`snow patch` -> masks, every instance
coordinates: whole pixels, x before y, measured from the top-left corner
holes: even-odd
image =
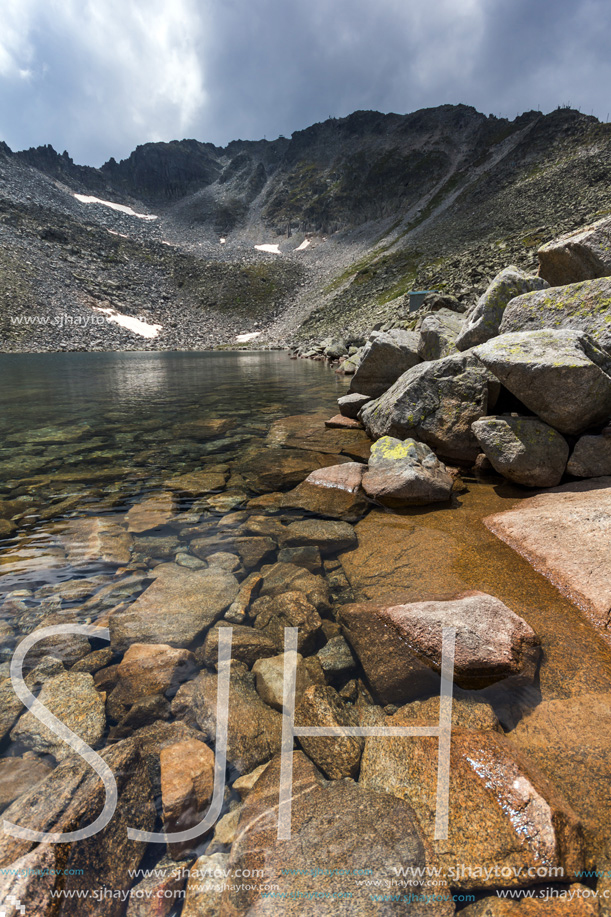
[[[220,244],[225,244],[226,242],[226,238],[222,237],[221,237],[219,241],[220,241]]]
[[[100,199],[96,197],[74,193],[74,196],[79,202],[87,204],[92,203],[100,204],[112,209],[143,220],[150,221],[158,219],[156,215],[136,213],[131,207]]]
[[[254,247],[256,250],[275,254],[281,254],[278,244],[261,244],[259,245],[255,245]]]
[[[310,244],[310,240],[306,239],[304,239],[300,245],[294,250],[297,251],[301,251],[306,249]]]
[[[118,312],[114,309],[109,307],[101,307],[93,306],[94,309],[107,315],[109,321],[113,322],[145,338],[155,338],[163,326],[159,324],[150,324],[132,316],[128,316]]]
[[[241,343],[247,342],[255,339],[263,332],[253,332],[251,333],[245,333],[241,334],[236,337],[236,342]]]
[[[121,233],[108,229],[107,231],[111,234],[117,236],[128,239],[130,237],[126,234]]]

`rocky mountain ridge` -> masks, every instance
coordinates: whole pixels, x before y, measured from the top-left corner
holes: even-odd
[[[283,345],[292,340],[314,341],[335,332],[362,339],[374,325],[394,318],[408,289],[437,289],[471,304],[505,263],[532,269],[536,248],[545,240],[606,214],[611,176],[611,127],[567,108],[545,115],[532,110],[511,121],[481,114],[471,107],[446,105],[405,115],[356,112],[346,118],[329,120],[275,141],[233,141],[224,149],[194,140],[143,144],[121,163],[111,159],[99,169],[76,165],[66,152],[59,154],[48,146],[15,153],[0,145],[0,313],[2,349],[184,349],[236,344],[237,335],[256,335],[257,344]],[[162,326],[155,337],[145,338],[116,323],[93,336],[85,323],[96,306]],[[63,319],[65,336],[51,339],[44,324],[18,322],[19,315],[59,320],[60,304],[73,323]],[[82,201],[75,195],[107,202]]]

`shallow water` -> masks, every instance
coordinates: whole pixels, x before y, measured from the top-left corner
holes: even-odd
[[[9,355],[0,357],[0,501],[14,501],[0,517],[20,513],[16,528],[0,542],[0,626],[4,627],[2,651],[3,672],[18,640],[42,624],[73,620],[105,624],[115,607],[128,607],[150,583],[155,566],[169,561],[206,566],[193,550],[193,541],[207,537],[218,553],[237,551],[231,537],[254,511],[245,508],[251,497],[271,489],[243,477],[240,462],[247,456],[267,458],[266,438],[272,422],[291,415],[336,412],[336,400],[347,384],[321,363],[289,360],[284,353],[238,353],[158,353]],[[526,689],[501,684],[480,693],[489,700],[507,731],[542,701],[611,693],[611,649],[582,613],[526,562],[487,530],[481,519],[511,506],[529,494],[495,479],[465,478],[468,490],[449,506],[391,512],[375,506],[355,527],[360,545],[323,570],[330,581],[342,568],[348,578],[338,603],[354,599],[410,601],[452,597],[470,589],[494,594],[531,625],[541,639],[543,651],[536,683]],[[142,501],[168,491],[173,477],[207,469],[228,476],[224,488],[194,496],[179,490],[168,520],[134,535],[126,560],[107,560],[95,539],[81,545],[73,535],[71,550],[66,550],[65,533],[80,520],[103,519],[115,534],[126,531],[126,512]],[[7,737],[0,747],[2,757],[22,755],[26,747]],[[587,784],[589,761],[575,756],[575,781]],[[237,576],[257,570],[256,562]],[[61,592],[60,584],[68,582],[71,591]],[[49,755],[41,755],[50,766],[56,764]]]

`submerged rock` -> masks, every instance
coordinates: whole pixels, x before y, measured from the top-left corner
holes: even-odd
[[[309,602],[319,611],[330,611],[329,591],[328,586],[324,578],[313,574],[304,568],[293,564],[278,563],[262,568],[263,583],[260,590],[260,597],[281,597],[290,592],[298,592],[303,593]]]
[[[345,777],[357,777],[361,756],[364,746],[364,739],[359,736],[336,735],[338,736],[299,736],[299,743],[307,755],[323,772],[330,779],[335,780]],[[327,727],[358,726],[359,722],[355,710],[347,705],[333,688],[324,686],[313,686],[306,689],[295,711],[295,726]]]
[[[507,306],[500,328],[501,334],[547,328],[555,330],[563,329],[586,332],[607,353],[611,352],[611,278],[585,281],[516,297]]]
[[[259,659],[254,665],[252,671],[256,678],[256,688],[257,692],[264,702],[278,711],[282,711],[284,700],[284,670],[286,654],[282,653],[271,658]],[[317,683],[312,673],[311,668],[306,665],[303,657],[300,653],[296,653],[295,677],[295,703],[299,704],[306,689]]]
[[[375,899],[368,886],[361,886],[357,877],[364,875],[374,883],[383,881],[396,870],[414,868],[414,876],[438,865],[422,834],[410,806],[391,795],[371,791],[349,780],[326,782],[312,763],[299,751],[293,757],[292,831],[290,840],[277,840],[280,761],[277,756],[265,770],[243,804],[236,839],[232,847],[229,865],[235,875],[266,865],[266,883],[279,885],[287,895],[279,910],[278,898],[271,898],[254,882],[251,889],[238,889],[232,882],[224,892],[223,912],[234,917],[258,917],[280,913],[314,917],[327,912],[321,905],[321,896],[333,901],[334,912],[343,913],[345,900],[351,917],[385,917],[399,913],[396,903]],[[409,905],[410,912],[416,917],[449,917],[455,912],[449,891],[442,885],[435,888],[434,900],[427,900],[422,907]],[[416,877],[409,888],[415,894],[428,894]]]
[[[404,373],[384,395],[363,408],[361,415],[366,430],[374,440],[386,435],[402,439],[410,437],[425,443],[445,458],[461,461],[474,461],[480,449],[471,428],[472,423],[490,412],[496,402],[500,387],[497,381],[472,352],[447,357],[438,361],[423,363]]]
[[[249,669],[259,660],[276,655],[277,650],[275,643],[270,636],[252,627],[232,624],[232,659],[244,663]],[[222,622],[208,632],[201,657],[204,665],[210,669],[217,669],[218,659],[219,633],[226,623]]]
[[[592,436],[584,436],[579,439],[570,458],[566,469],[568,473],[576,477],[587,478],[611,475],[611,431],[608,435]]]
[[[474,306],[467,312],[464,326],[456,341],[457,348],[462,351],[485,342],[499,334],[499,330],[507,304],[516,297],[531,291],[546,289],[549,285],[546,280],[530,275],[514,266],[510,266],[501,271],[493,280],[490,285]]]
[[[592,693],[572,697],[544,700],[528,713],[507,737],[511,745],[527,756],[533,763],[564,795],[583,823],[589,848],[589,869],[595,862],[608,861],[610,851],[611,821],[611,802],[608,791],[611,774],[611,694]]]
[[[232,668],[230,685],[227,760],[241,774],[248,773],[280,751],[282,716],[261,700],[255,688],[255,676],[236,663]],[[217,719],[217,693],[218,679],[216,674],[202,673],[193,683],[192,706],[197,724],[210,742],[216,741]]]
[[[527,681],[533,680],[539,655],[539,639],[527,623],[496,598],[482,593],[473,593],[448,601],[432,601],[390,606],[359,603],[339,608],[339,619],[348,640],[359,658],[372,687],[382,703],[402,703],[439,689],[438,674],[441,668],[442,627],[456,628],[454,680],[462,688],[482,688],[510,676],[518,676]]]
[[[356,393],[373,397],[379,397],[406,371],[421,361],[418,349],[420,339],[417,333],[396,329],[386,332],[374,332],[365,347],[359,364],[350,382],[349,394]]]
[[[90,896],[91,890],[99,888],[101,875],[106,886],[116,892],[126,892],[133,884],[133,870],[139,867],[147,845],[128,838],[127,827],[147,831],[153,830],[156,817],[151,784],[138,742],[127,740],[101,753],[116,779],[118,800],[117,807],[110,822],[94,836],[72,843],[42,844],[4,834],[0,840],[0,866],[11,867],[11,875],[2,878],[2,901],[10,892],[19,898],[27,913],[45,915],[53,913],[56,900],[51,897],[51,891],[82,892],[78,908],[79,917],[100,917],[100,901]],[[62,833],[90,825],[102,811],[106,795],[104,784],[79,755],[71,755],[47,777],[9,807],[2,816],[10,822],[37,831]],[[104,916],[117,917],[124,913],[125,899],[121,894],[104,900]]]
[[[282,544],[287,547],[310,546],[319,548],[322,554],[335,554],[355,547],[358,543],[354,528],[347,523],[334,521],[310,519],[294,522],[287,526],[283,534]]]
[[[131,605],[112,614],[109,623],[112,648],[120,652],[125,651],[131,643],[165,643],[175,647],[187,647],[220,617],[237,596],[239,585],[234,575],[216,569],[192,571],[174,564],[164,564],[162,569],[156,568],[156,579]]]
[[[176,496],[172,493],[167,492],[153,495],[135,504],[128,512],[126,518],[128,525],[128,531],[132,533],[141,533],[167,524],[175,514],[177,507]]]
[[[111,564],[122,565],[129,563],[132,538],[118,523],[116,517],[105,517],[101,516],[70,520],[62,527],[60,542],[65,551],[69,563],[75,566],[84,565],[94,562],[102,562]]]
[[[504,334],[475,349],[475,354],[506,388],[542,420],[562,433],[578,434],[593,424],[604,422],[611,413],[611,357],[606,354],[583,332],[568,330],[540,330]]]
[[[362,760],[360,784],[369,789],[391,793],[412,805],[427,838],[438,856],[444,873],[455,887],[474,889],[516,887],[548,882],[550,873],[537,877],[537,866],[562,868],[564,881],[574,879],[584,863],[583,836],[578,817],[566,801],[510,744],[505,737],[492,730],[453,729],[450,747],[448,838],[434,841],[437,785],[438,739],[434,737],[368,738]]]
[[[373,445],[367,471],[363,477],[363,488],[369,496],[387,505],[421,505],[449,500],[453,485],[453,479],[429,447],[412,439],[407,439],[403,442],[390,436],[383,436]]]
[[[50,774],[53,769],[30,753],[27,757],[7,757],[0,760],[0,812]]]
[[[363,430],[350,430],[332,429],[325,427],[328,414],[300,414],[279,419],[272,424],[266,442],[267,446],[290,448],[334,455],[333,464],[338,461],[337,456],[341,454],[358,459],[366,459],[369,451],[369,440]]]
[[[96,747],[102,738],[106,723],[104,700],[95,688],[92,676],[86,673],[77,673],[65,672],[46,681],[43,686],[38,699],[44,706],[90,746]],[[39,720],[28,710],[20,718],[11,733],[12,741],[19,742],[40,754],[52,754],[58,762],[73,754],[72,749],[53,731]]]
[[[471,427],[486,456],[496,471],[512,481],[529,487],[552,487],[559,484],[565,470],[569,453],[569,447],[565,439],[551,427],[534,417],[492,416],[477,420]]]
[[[310,473],[340,460],[338,456],[332,457],[326,452],[294,448],[269,447],[264,449],[258,448],[238,459],[233,467],[241,475],[249,489],[256,493],[265,493],[283,490],[294,487],[301,483]]]
[[[537,570],[550,579],[557,588],[588,613],[595,622],[604,628],[608,627],[611,614],[611,553],[608,548],[611,537],[611,477],[601,477],[565,485],[522,501],[514,508],[485,518],[483,522],[493,532],[533,564]]]
[[[611,275],[611,220],[607,217],[594,223],[556,238],[540,248],[537,253],[539,261],[539,275],[547,280],[553,286],[572,284],[577,282]]]
[[[278,652],[283,652],[285,648],[285,627],[298,627],[298,652],[310,652],[314,649],[315,639],[322,625],[322,621],[315,607],[304,593],[297,591],[288,591],[273,597],[268,596],[257,599],[251,607],[251,613],[255,618],[254,627],[268,636],[274,643]]]
[[[215,759],[214,752],[205,743],[192,739],[185,740],[165,747],[160,751],[160,773],[164,828],[167,833],[183,831],[200,823],[208,808],[213,794]],[[202,838],[197,838],[192,841],[168,844],[168,850],[176,860],[197,847]]]

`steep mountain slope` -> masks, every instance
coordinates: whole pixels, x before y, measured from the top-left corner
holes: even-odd
[[[466,300],[477,294],[497,268],[511,262],[532,268],[537,245],[559,231],[575,227],[611,209],[611,127],[573,111],[529,112],[510,122],[462,106],[444,106],[404,115],[357,112],[345,119],[332,119],[276,141],[235,141],[223,149],[193,140],[144,144],[122,162],[111,160],[100,169],[81,167],[49,147],[15,153],[0,145],[0,324],[3,349],[110,348],[189,348],[231,344],[239,334],[258,335],[257,342],[284,343],[291,338],[312,339],[342,331],[357,338],[402,307],[402,295],[411,288],[447,290]],[[117,314],[162,326],[151,338],[117,323]],[[44,316],[61,321],[61,334],[50,335]],[[74,195],[100,198],[108,204],[85,202]]]

